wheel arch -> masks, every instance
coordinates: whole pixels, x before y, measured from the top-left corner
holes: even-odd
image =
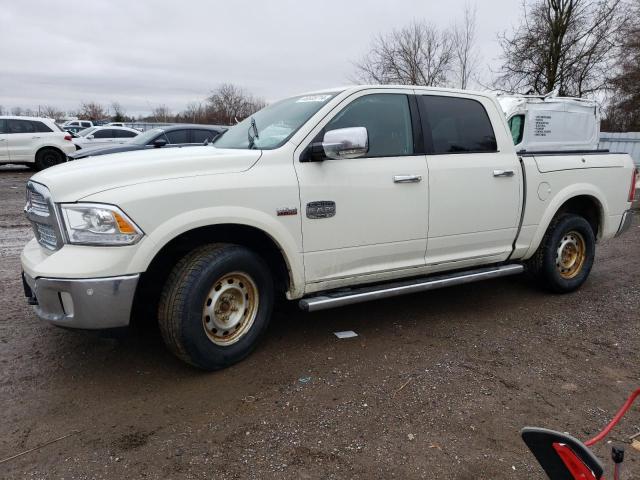
[[[276,291],[280,294],[285,294],[289,299],[298,296],[296,291],[302,287],[300,280],[295,276],[296,266],[292,266],[291,261],[281,243],[272,235],[257,226],[240,223],[219,223],[190,228],[180,232],[155,250],[141,276],[136,294],[134,318],[142,316],[155,318],[155,311],[162,288],[173,267],[181,257],[199,246],[209,243],[227,243],[243,246],[255,252],[263,258],[273,273]]]
[[[549,226],[554,218],[563,213],[573,213],[584,217],[592,227],[597,240],[602,239],[607,229],[607,214],[608,208],[604,195],[594,185],[584,185],[576,184],[558,193],[550,203],[546,210],[542,219],[539,224],[528,251],[523,258],[528,259],[536,252]]]

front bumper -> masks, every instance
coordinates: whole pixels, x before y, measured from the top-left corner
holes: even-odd
[[[113,277],[78,279],[49,278],[43,277],[33,278],[26,273],[23,273],[25,296],[29,298],[29,303],[34,305],[38,317],[53,324],[64,327],[86,329],[104,329],[122,327],[129,325],[134,296],[139,278],[139,274]]]
[[[623,213],[620,225],[617,232],[616,231],[615,237],[617,237],[621,235],[629,229],[632,223],[633,217],[633,213],[635,213],[631,210],[628,210]]]

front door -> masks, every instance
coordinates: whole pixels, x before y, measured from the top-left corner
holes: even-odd
[[[369,148],[367,154],[359,158],[305,162],[295,161],[300,191],[305,274],[307,282],[320,282],[423,266],[427,231],[427,196],[428,174],[423,148],[416,138],[417,108],[406,91],[386,89],[361,92],[345,100],[343,105],[331,119],[325,119],[313,132],[314,142],[321,141],[327,131],[351,127],[366,127],[368,134]]]
[[[502,152],[498,151],[496,137],[491,123],[500,125],[501,119],[494,104],[483,98],[464,98],[442,95],[419,95],[420,114],[425,128],[425,141],[428,151],[427,160],[429,172],[429,230],[426,263],[430,265],[446,264],[451,262],[490,263],[505,260],[511,251],[519,220],[522,197],[522,173],[513,148],[507,148]],[[510,141],[505,128],[500,139],[503,145]],[[490,119],[488,111],[495,116]]]

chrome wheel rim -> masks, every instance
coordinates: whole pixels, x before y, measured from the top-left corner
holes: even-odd
[[[217,345],[226,346],[236,343],[251,329],[257,315],[259,299],[258,289],[252,278],[244,272],[233,272],[224,275],[214,282],[213,286],[205,299],[202,317],[203,326],[210,340]]]
[[[570,231],[563,236],[557,249],[556,262],[556,267],[562,278],[567,279],[572,279],[580,273],[585,262],[586,256],[586,243],[583,236],[578,232],[574,231]]]

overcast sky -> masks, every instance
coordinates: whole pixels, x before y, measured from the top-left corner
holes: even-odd
[[[18,106],[33,108],[47,104],[66,110],[76,109],[81,101],[120,102],[129,114],[146,113],[159,104],[165,104],[175,111],[182,110],[189,102],[201,100],[222,81],[234,83],[269,101],[300,92],[348,84],[353,74],[353,62],[365,53],[373,35],[403,26],[415,19],[426,19],[443,28],[462,17],[465,0],[326,0],[322,1],[264,0],[241,1],[173,0],[166,1],[94,0],[83,2],[65,2],[45,0],[2,0],[0,11],[0,103],[4,108]],[[499,53],[495,36],[517,22],[521,3],[514,0],[477,0],[478,48],[483,60],[481,69],[494,62]]]

